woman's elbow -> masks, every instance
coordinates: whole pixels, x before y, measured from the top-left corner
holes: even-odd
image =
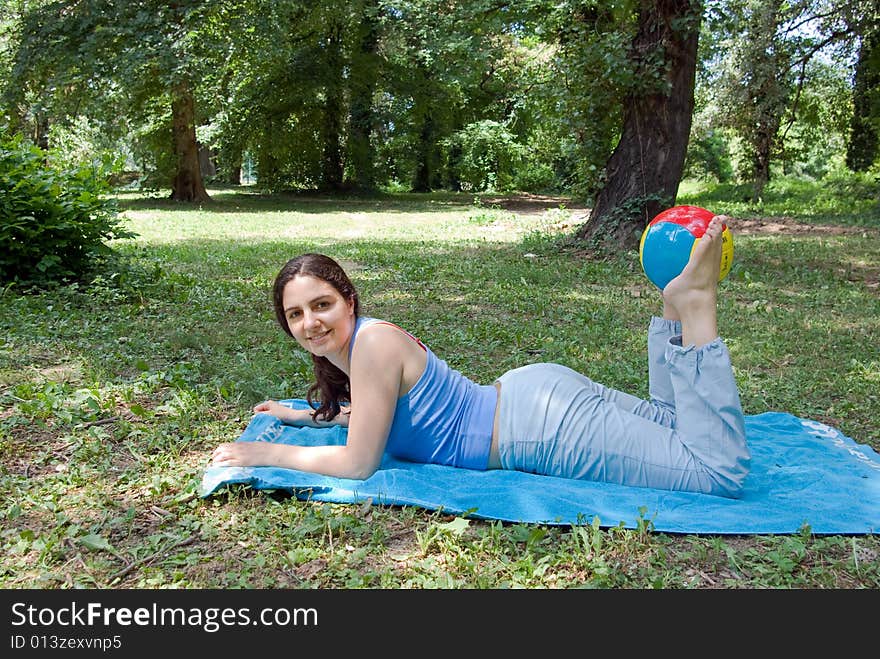
[[[379,467],[381,460],[371,460],[364,460],[354,461],[349,464],[344,477],[360,480],[366,480],[375,474]]]
[[[377,466],[372,466],[366,465],[353,469],[350,474],[345,477],[358,480],[365,480],[373,476],[376,472],[378,468]]]

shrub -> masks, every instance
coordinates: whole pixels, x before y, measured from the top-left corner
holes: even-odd
[[[733,177],[733,171],[727,141],[724,135],[716,131],[708,130],[706,131],[695,131],[688,145],[686,158],[684,166],[684,176],[689,178],[702,179],[713,179],[721,184],[731,181]]]
[[[455,154],[450,165],[454,170],[463,190],[475,191],[505,192],[513,188],[513,179],[515,171],[522,161],[523,149],[514,136],[504,125],[489,119],[470,124],[445,141],[445,146],[449,154]]]
[[[115,201],[104,196],[110,191],[106,171],[92,165],[54,166],[48,162],[48,154],[24,141],[21,137],[0,133],[0,281],[5,285],[23,285],[44,287],[67,281],[77,281],[94,270],[113,252],[105,242],[113,239],[130,238],[136,235],[121,227]]]
[[[514,186],[516,190],[532,193],[555,192],[559,190],[560,186],[557,180],[556,174],[551,166],[543,163],[528,163],[519,169],[516,173],[514,180]]]

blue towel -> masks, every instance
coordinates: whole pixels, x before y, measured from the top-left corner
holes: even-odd
[[[630,529],[650,521],[655,531],[697,534],[796,534],[808,527],[813,534],[875,534],[880,528],[880,455],[869,446],[858,444],[831,426],[785,413],[769,412],[746,417],[747,437],[752,454],[752,467],[741,499],[574,480],[501,470],[477,471],[437,465],[410,463],[385,455],[379,470],[367,480],[334,478],[288,469],[265,467],[208,467],[203,474],[199,493],[204,498],[231,484],[246,484],[253,488],[288,491],[299,498],[351,504],[371,499],[374,505],[414,506],[482,519],[553,525],[581,525],[596,522],[602,527],[622,526]],[[344,444],[348,429],[336,426],[321,429],[284,426],[274,417],[263,413],[255,415],[237,441],[259,440],[304,445]],[[305,400],[295,399],[284,401],[290,407],[305,408]]]

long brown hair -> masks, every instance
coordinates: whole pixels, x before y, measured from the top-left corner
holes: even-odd
[[[275,279],[273,287],[273,300],[277,321],[285,333],[293,337],[283,307],[283,292],[286,284],[298,276],[307,275],[323,280],[335,288],[345,299],[353,303],[354,317],[358,319],[360,307],[356,289],[341,266],[330,257],[315,253],[307,253],[289,260],[281,269]],[[307,390],[307,401],[314,410],[312,418],[316,420],[320,416],[327,421],[331,420],[339,413],[341,401],[350,402],[350,382],[348,376],[325,357],[319,357],[311,354],[316,381]],[[320,394],[320,403],[317,408],[312,398],[316,393]]]

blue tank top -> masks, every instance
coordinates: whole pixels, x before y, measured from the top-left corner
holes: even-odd
[[[498,393],[494,386],[477,384],[449,366],[421,342],[410,334],[427,353],[425,370],[409,392],[398,399],[385,450],[393,456],[414,462],[439,464],[472,469],[487,470]],[[349,357],[352,352],[358,331],[367,325],[386,322],[374,318],[360,317],[356,323],[350,344]]]

